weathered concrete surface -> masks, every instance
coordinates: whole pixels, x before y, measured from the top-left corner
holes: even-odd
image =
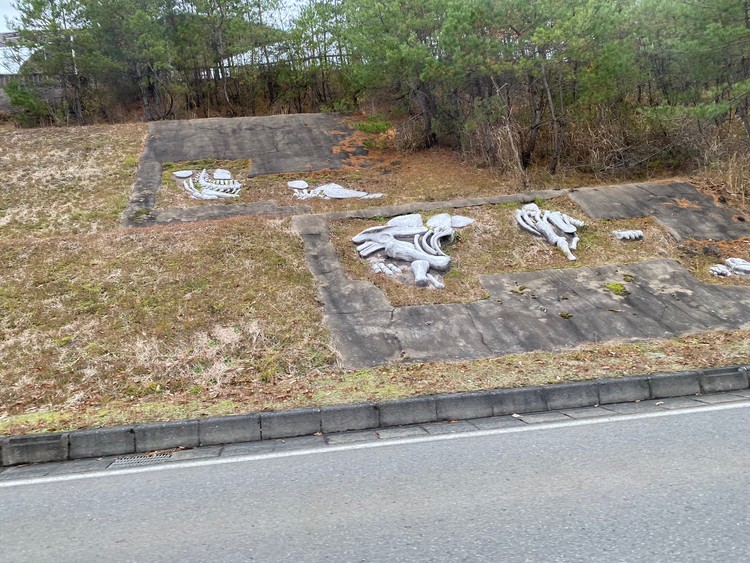
[[[154,225],[193,222],[198,221],[227,219],[232,217],[261,215],[265,216],[284,215],[293,215],[310,213],[311,208],[305,205],[289,206],[280,206],[274,201],[268,200],[242,205],[215,205],[203,207],[156,209],[149,212],[149,222]]]
[[[353,132],[344,121],[333,114],[293,114],[260,117],[218,118],[160,122],[150,125],[147,146],[156,161],[161,163],[205,159],[221,159],[228,160],[251,159],[250,176],[287,172],[299,172],[340,167],[353,152],[343,150],[334,152],[333,148]]]
[[[319,293],[342,365],[351,369],[397,361],[469,360],[535,350],[557,350],[591,342],[671,337],[688,333],[725,328],[732,329],[750,326],[750,288],[702,284],[675,261],[655,260],[635,265],[569,269],[479,276],[490,297],[486,300],[468,304],[391,307],[384,294],[371,282],[350,280],[344,273],[328,233],[326,220],[424,211],[425,204],[409,204],[294,218],[294,224],[304,241],[308,266],[319,281]],[[652,215],[678,238],[721,239],[750,236],[747,223],[736,220],[737,214],[719,207],[689,184],[675,183],[666,185],[632,185],[576,191],[570,195],[594,218],[606,219]],[[456,202],[460,206],[485,204],[490,201],[468,200]],[[547,198],[562,195],[568,191],[540,193]],[[612,291],[617,283],[624,291],[622,295]]]
[[[219,118],[151,123],[148,137],[140,159],[129,203],[122,216],[123,225],[129,227],[224,218],[241,215],[308,213],[310,208],[305,206],[281,207],[264,202],[248,205],[214,205],[185,209],[155,210],[157,192],[161,186],[162,163],[206,159],[233,160],[250,159],[252,163],[248,176],[288,172],[299,172],[341,167],[352,154],[366,154],[366,149],[357,146],[349,147],[337,146],[353,133],[343,120],[333,114],[295,114],[261,117]]]
[[[349,279],[344,273],[329,237],[325,219],[319,216],[294,217],[294,226],[304,239],[308,265],[319,281],[319,293],[341,365],[346,368],[359,368],[400,361],[469,360],[537,350],[559,350],[590,342],[670,337],[715,329],[736,329],[750,326],[750,287],[716,286],[700,282],[673,260],[654,260],[627,266],[607,266],[479,276],[489,299],[469,304],[392,307],[382,292],[373,283]]]
[[[700,240],[733,240],[750,236],[750,218],[728,208],[717,206],[711,198],[698,192],[694,185],[682,182],[675,182],[667,184],[632,184],[575,190],[571,193],[571,197],[592,219],[616,219],[652,216],[679,240],[693,239]]]

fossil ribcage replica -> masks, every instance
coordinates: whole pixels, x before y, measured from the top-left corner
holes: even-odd
[[[364,230],[351,240],[358,245],[357,250],[362,257],[367,258],[376,255],[371,261],[372,270],[391,276],[398,276],[404,273],[401,267],[386,259],[407,262],[416,284],[421,287],[431,285],[437,288],[443,288],[444,284],[429,272],[430,268],[438,272],[446,272],[449,268],[451,260],[441,248],[454,240],[455,230],[471,224],[475,220],[462,216],[443,213],[431,217],[424,223],[421,214],[412,214],[395,217],[382,226],[374,227]]]
[[[242,184],[233,179],[229,171],[222,169],[215,170],[212,179],[204,168],[201,173],[197,176],[198,186],[196,186],[193,180],[194,174],[192,170],[182,170],[172,173],[178,178],[183,179],[183,188],[193,199],[210,200],[239,197],[240,191]]]

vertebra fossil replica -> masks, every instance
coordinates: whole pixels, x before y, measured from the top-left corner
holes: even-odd
[[[443,213],[430,217],[425,224],[420,214],[412,214],[395,217],[382,226],[368,228],[352,238],[360,255],[365,258],[382,251],[384,257],[411,263],[409,267],[414,277],[415,284],[421,287],[430,285],[441,289],[445,285],[429,272],[429,268],[444,272],[449,268],[451,260],[442,250],[442,244],[454,241],[455,229],[465,227],[475,221],[467,217]],[[402,275],[403,271],[399,266],[377,259],[371,262],[373,271],[392,276]]]
[[[551,244],[557,247],[572,261],[577,259],[570,250],[576,250],[579,238],[577,234],[577,227],[583,227],[585,223],[560,212],[542,211],[536,204],[530,203],[516,211],[516,221],[521,228],[534,235],[544,238]],[[571,237],[570,243],[566,237]],[[557,231],[562,232],[560,236]]]

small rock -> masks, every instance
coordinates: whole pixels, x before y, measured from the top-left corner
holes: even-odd
[[[721,257],[721,250],[718,246],[714,245],[708,245],[703,247],[703,254],[707,256]]]

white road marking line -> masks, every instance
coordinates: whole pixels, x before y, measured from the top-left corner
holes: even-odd
[[[449,434],[426,435],[393,439],[376,439],[366,442],[300,449],[285,451],[210,458],[206,459],[168,462],[162,464],[116,470],[102,470],[85,473],[0,481],[0,489],[36,485],[146,473],[158,471],[174,470],[293,457],[396,446],[507,434],[532,431],[549,430],[614,422],[683,415],[693,413],[712,412],[744,408],[750,408],[750,400],[733,402],[663,411],[632,414],[618,414],[613,412],[612,416],[604,416],[546,423],[538,423],[502,428],[461,432]],[[375,432],[379,429],[371,429]]]

